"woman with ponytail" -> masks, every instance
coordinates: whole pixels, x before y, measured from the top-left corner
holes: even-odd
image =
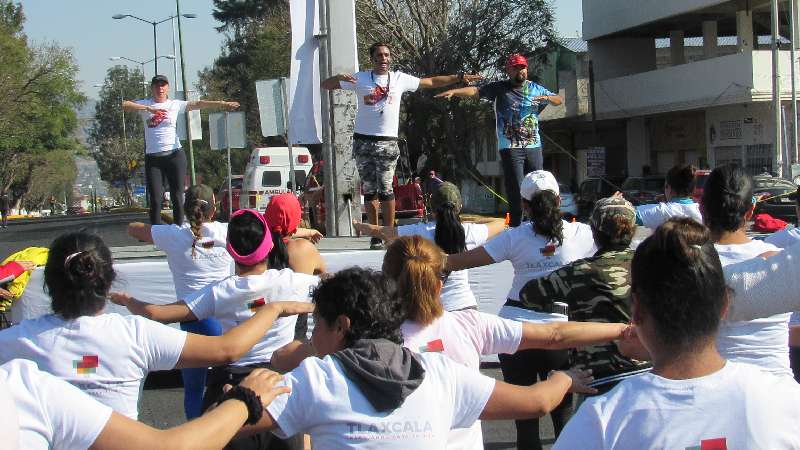
[[[118,413],[135,420],[138,416],[138,402],[142,383],[149,372],[179,368],[205,368],[225,364],[240,358],[259,342],[281,315],[311,312],[313,308],[304,303],[283,302],[271,303],[242,319],[241,324],[220,336],[206,336],[187,332],[136,316],[104,312],[111,285],[116,279],[111,252],[100,237],[82,232],[61,235],[52,243],[44,273],[44,285],[52,300],[52,313],[39,318],[27,320],[0,332],[0,365],[17,358],[34,361],[39,368],[69,382]]]
[[[752,218],[755,205],[753,194],[753,182],[750,176],[739,167],[727,165],[717,168],[711,172],[706,182],[700,208],[704,223],[708,226],[723,268],[729,265],[748,260],[768,252],[781,251],[778,247],[762,241],[750,239],[747,234],[748,223]],[[769,317],[747,321],[722,321],[717,339],[717,346],[721,355],[729,360],[748,363],[759,366],[763,370],[780,375],[793,376],[789,356],[789,321],[792,314],[780,314]]]
[[[510,261],[514,269],[514,277],[507,301],[499,312],[500,317],[523,322],[544,323],[566,321],[565,311],[543,310],[534,306],[525,306],[519,299],[520,290],[531,280],[540,278],[573,261],[594,255],[596,249],[591,228],[586,224],[562,221],[559,207],[560,201],[558,183],[549,171],[533,171],[523,179],[520,189],[523,210],[531,221],[506,231],[485,245],[470,251],[448,256],[445,270],[462,270],[506,261]],[[530,385],[546,379],[549,371],[569,367],[568,350],[523,350],[513,355],[501,354],[499,358],[505,381],[519,385]],[[541,449],[537,419],[516,421],[518,449]],[[571,411],[571,395],[551,414],[556,435],[561,431]]]
[[[188,188],[185,194],[184,209],[187,220],[181,225],[151,225],[138,222],[129,224],[127,233],[138,240],[151,243],[164,252],[172,275],[177,298],[182,300],[207,285],[225,278],[233,273],[233,261],[225,249],[225,237],[227,233],[227,224],[215,221],[216,203],[214,193],[210,187],[200,184]],[[184,408],[187,419],[198,417],[202,411],[202,401],[206,380],[206,368],[181,370],[184,386]],[[217,336],[221,334],[220,322],[213,318],[187,322],[179,324],[182,330],[209,336]]]
[[[535,348],[542,349],[563,349],[594,344],[621,338],[628,327],[622,324],[601,324],[566,322],[555,322],[544,324],[525,323],[501,318],[472,309],[450,312],[444,311],[438,299],[442,284],[441,278],[444,270],[444,258],[438,247],[430,241],[418,236],[411,236],[398,238],[388,247],[383,264],[382,272],[395,281],[400,295],[407,311],[407,319],[401,327],[405,346],[415,352],[440,352],[457,362],[478,371],[481,356],[502,353],[514,353],[520,350]],[[448,449],[483,449],[480,423],[476,422],[470,429],[451,431],[448,441]],[[584,375],[579,371],[568,371],[572,377]]]
[[[461,196],[457,187],[449,182],[443,182],[433,194],[431,200],[434,218],[433,222],[405,225],[398,227],[378,226],[366,223],[356,223],[355,227],[359,233],[389,241],[399,236],[419,236],[434,241],[446,254],[457,254],[482,245],[505,229],[505,222],[501,219],[493,220],[486,223],[462,223],[459,216],[462,206]],[[453,311],[470,308],[477,308],[477,300],[469,286],[468,270],[449,272],[441,290],[441,303],[446,311]]]

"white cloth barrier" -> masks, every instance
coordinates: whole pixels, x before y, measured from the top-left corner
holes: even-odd
[[[154,258],[150,260],[133,262],[120,262],[115,264],[117,277],[112,290],[123,291],[138,299],[156,304],[175,303],[176,297],[171,275],[165,258]],[[488,313],[497,314],[505,300],[513,278],[513,269],[508,261],[501,263],[470,270],[470,285],[478,300],[479,310]],[[35,318],[51,312],[50,299],[43,289],[43,269],[39,268],[33,272],[29,283],[21,299],[15,302],[11,310],[11,321],[17,323],[25,319]],[[334,253],[322,253],[329,272],[335,272],[347,267],[358,266],[380,270],[384,253],[380,251],[349,251]],[[115,312],[125,315],[130,313],[126,309],[108,302],[107,312]],[[496,360],[494,357],[486,360]]]

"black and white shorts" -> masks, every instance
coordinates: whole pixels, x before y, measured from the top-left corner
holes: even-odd
[[[397,140],[382,140],[362,139],[354,136],[353,147],[353,152],[356,162],[358,172],[362,182],[363,192],[366,201],[373,200],[376,195],[381,200],[390,200],[394,198],[392,183],[400,152]]]

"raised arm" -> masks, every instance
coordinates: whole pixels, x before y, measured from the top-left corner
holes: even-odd
[[[548,96],[540,96],[534,97],[534,100],[539,101],[546,101],[551,104],[555,106],[559,106],[563,103],[563,99],[558,95],[552,95]]]
[[[225,101],[197,100],[188,102],[187,106],[187,110],[212,109],[217,109],[234,110],[239,108],[240,104],[234,101],[231,102]]]
[[[359,235],[364,235],[379,238],[385,241],[391,240],[397,238],[397,231],[396,227],[390,226],[382,226],[359,222],[354,221],[353,224],[355,229]]]
[[[339,74],[331,77],[321,82],[321,86],[323,89],[330,90],[341,89],[341,81],[352,83],[356,83],[357,81],[355,77],[351,74]]]
[[[158,112],[159,108],[155,108],[151,106],[139,104],[135,102],[127,100],[124,100],[121,105],[123,110],[127,112],[139,111],[143,111],[145,110],[152,113]]]
[[[468,86],[461,88],[453,89],[445,91],[434,96],[436,98],[450,98],[454,96],[464,98],[473,98],[478,97],[479,93],[479,88],[474,86]]]
[[[546,415],[558,406],[568,392],[596,393],[596,389],[590,388],[585,384],[592,380],[588,373],[580,370],[573,369],[568,371],[552,371],[547,380],[538,382],[531,386],[517,386],[497,381],[493,391],[480,417],[483,420],[502,420],[536,418]]]
[[[546,324],[528,323],[523,323],[523,334],[519,350],[532,349],[543,349],[552,350],[573,348],[608,342],[623,338],[625,332],[629,326],[625,324],[616,324],[581,322],[555,322]]]
[[[133,222],[128,225],[127,229],[128,235],[138,240],[143,242],[154,243],[151,232],[152,225],[139,222]]]
[[[289,267],[295,272],[303,273],[311,275],[318,275],[326,272],[326,267],[325,262],[315,245],[305,239],[297,239],[290,241],[287,245],[287,250],[289,257]]]
[[[496,262],[486,251],[483,246],[481,246],[469,251],[447,256],[446,263],[446,270],[451,271],[455,271],[462,270],[494,264]]]
[[[481,80],[483,76],[472,74],[460,74],[458,75],[448,75],[428,77],[420,79],[419,88],[424,89],[439,88],[449,86],[456,83],[462,83],[460,82],[470,83]]]
[[[278,317],[314,312],[314,304],[302,302],[273,302],[260,307],[255,315],[220,336],[208,336],[191,333],[187,334],[187,339],[175,368],[188,368],[213,366],[229,364],[239,360],[266,334]]]
[[[738,263],[729,265],[723,268],[727,283],[731,290],[731,299],[727,319],[734,321],[741,321],[767,317],[777,314],[800,311],[800,260],[800,245],[794,245],[767,259],[759,257]]]
[[[143,302],[124,293],[111,292],[109,297],[112,302],[118,305],[126,307],[132,313],[158,322],[167,323],[194,321],[198,319],[184,301],[179,301],[171,304],[159,305]]]

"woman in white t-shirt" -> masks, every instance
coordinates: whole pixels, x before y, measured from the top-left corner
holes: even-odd
[[[143,302],[125,295],[115,295],[112,300],[126,307],[132,312],[164,323],[203,319],[210,317],[218,318],[224,332],[237,326],[240,322],[258,314],[259,309],[287,300],[306,302],[308,314],[314,307],[308,303],[311,292],[319,281],[317,276],[294,272],[290,269],[277,270],[269,269],[268,258],[273,246],[272,236],[265,218],[258,211],[245,209],[233,213],[228,228],[227,249],[236,264],[236,273],[220,281],[211,284],[185,298],[169,305],[155,305]],[[237,384],[243,377],[256,368],[269,368],[273,352],[294,340],[297,316],[278,318],[270,329],[261,335],[250,351],[225,366],[211,369],[203,402],[203,410],[207,409],[221,397],[225,384]],[[252,438],[263,439],[263,435]]]
[[[702,224],[702,219],[699,206],[692,198],[695,186],[694,169],[688,165],[679,165],[671,168],[666,175],[665,190],[666,202],[637,206],[636,224],[644,226],[653,230],[672,217],[688,217]]]
[[[145,141],[145,171],[150,207],[149,215],[151,224],[161,224],[161,208],[164,189],[163,181],[165,178],[169,185],[169,191],[173,212],[173,222],[181,226],[184,220],[184,211],[180,200],[183,194],[187,163],[177,132],[177,124],[184,119],[183,113],[193,110],[215,108],[232,110],[240,107],[238,102],[198,100],[194,101],[168,99],[169,83],[167,76],[156,74],[151,81],[151,97],[134,101],[124,100],[121,106],[124,111],[139,112],[144,125]]]
[[[166,254],[169,268],[171,272],[177,299],[185,299],[192,293],[211,283],[221,280],[233,274],[234,264],[225,247],[227,225],[214,220],[216,212],[216,201],[213,191],[210,187],[201,184],[189,187],[185,194],[184,209],[187,215],[187,221],[180,225],[152,225],[136,222],[128,225],[128,234],[141,241],[152,243]],[[184,387],[184,408],[187,419],[198,417],[202,412],[202,400],[206,382],[207,368],[189,368],[181,370]],[[219,336],[222,332],[219,322],[213,318],[179,323],[183,331],[210,336]]]
[[[311,341],[318,356],[305,359],[300,366],[284,376],[283,384],[291,389],[292,394],[275,399],[255,429],[271,429],[276,435],[286,437],[308,431],[315,447],[325,449],[440,450],[447,445],[450,429],[469,428],[478,418],[489,420],[539,416],[559,403],[568,388],[585,391],[586,374],[580,371],[554,372],[549,379],[536,386],[522,387],[496,381],[445,357],[431,352],[417,354],[402,346],[401,326],[406,316],[406,309],[392,281],[379,272],[355,267],[343,270],[321,282],[313,294],[315,327]]]
[[[52,299],[52,314],[24,321],[15,326],[0,332],[0,363],[17,358],[31,359],[43,370],[67,381],[116,411],[133,419],[137,418],[141,383],[150,371],[189,367],[206,367],[228,363],[246,354],[284,313],[296,314],[309,312],[312,308],[303,303],[283,303],[273,305],[221,336],[206,336],[189,333],[139,317],[104,312],[107,296],[116,276],[110,251],[99,237],[81,232],[61,235],[52,243],[44,273],[44,284]]]
[[[257,421],[265,407],[277,396],[289,392],[285,387],[274,387],[279,378],[278,374],[264,370],[252,374],[216,408],[200,418],[167,430],[158,430],[120,414],[66,382],[46,372],[40,371],[31,360],[17,359],[0,365],[0,427],[3,431],[3,448],[9,450],[91,449],[96,450],[120,449],[137,450],[188,448],[222,449],[243,425]],[[259,400],[250,400],[255,395]]]
[[[449,312],[444,310],[438,299],[441,290],[444,261],[440,250],[434,243],[419,236],[400,237],[388,247],[383,264],[383,272],[397,283],[399,293],[408,311],[408,318],[401,327],[405,347],[420,353],[439,352],[476,371],[480,368],[480,356],[502,353],[511,354],[524,349],[564,349],[595,344],[621,338],[628,325],[621,324],[600,324],[565,322],[553,322],[545,324],[523,323],[468,309]],[[480,423],[476,422],[470,429],[452,431],[448,440],[448,449],[483,449],[483,442]]]
[[[387,242],[399,236],[420,236],[435,242],[446,254],[457,254],[482,245],[505,229],[505,223],[501,218],[484,224],[470,223],[462,223],[459,216],[462,205],[460,192],[454,184],[444,181],[434,192],[431,199],[434,218],[433,222],[399,226],[379,226],[366,223],[355,223],[356,230],[360,233],[379,238]],[[447,312],[470,308],[477,309],[478,302],[470,287],[468,270],[449,272],[441,292],[441,302]]]
[[[634,332],[653,362],[653,372],[624,380],[606,395],[587,399],[566,426],[554,446],[553,450],[596,449],[637,450],[644,449],[800,449],[800,387],[790,378],[767,373],[752,365],[728,361],[718,353],[715,342],[719,325],[729,306],[729,299],[720,261],[707,228],[688,218],[673,218],[660,227],[637,248],[632,264],[632,287]],[[621,349],[630,356],[637,357],[625,341]]]
[[[755,206],[753,195],[753,180],[742,168],[726,165],[717,168],[710,173],[705,184],[701,207],[704,222],[709,228],[723,267],[753,258],[766,252],[779,251],[779,247],[757,240],[750,239],[747,234],[747,224],[751,220]],[[750,363],[758,366],[763,370],[780,375],[793,376],[789,361],[789,322],[791,314],[786,313],[748,321],[722,321],[717,340],[717,348],[721,355],[731,361]]]
[[[523,211],[532,220],[504,232],[484,245],[467,252],[448,256],[446,270],[462,270],[509,260],[514,268],[514,277],[507,301],[500,311],[500,317],[526,322],[543,323],[568,320],[564,311],[544,311],[525,306],[519,300],[520,289],[530,280],[542,277],[572,261],[594,255],[596,249],[591,228],[586,224],[562,220],[559,208],[560,201],[558,183],[549,171],[533,171],[524,178],[520,187]],[[550,371],[569,366],[569,355],[567,350],[537,350],[521,351],[513,355],[500,354],[499,358],[505,381],[519,385],[529,385],[546,378]],[[538,419],[517,421],[517,446],[521,448],[540,448]],[[568,396],[562,405],[551,413],[557,435],[571,413],[571,396]]]

